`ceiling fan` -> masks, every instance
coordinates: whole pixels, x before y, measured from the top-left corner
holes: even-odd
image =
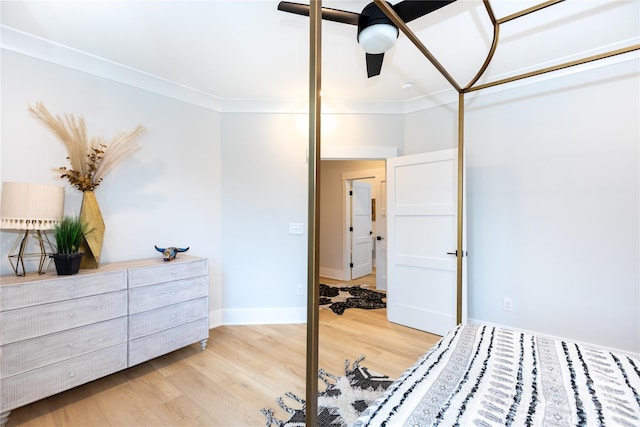
[[[358,26],[357,40],[364,50],[366,54],[367,74],[369,78],[380,74],[384,53],[394,45],[400,31],[373,1],[365,6],[360,14],[353,12],[329,8],[322,8],[322,19]],[[391,7],[405,23],[409,22],[447,5],[456,0],[403,0]],[[281,1],[278,5],[278,10],[301,15],[309,16],[310,5]]]

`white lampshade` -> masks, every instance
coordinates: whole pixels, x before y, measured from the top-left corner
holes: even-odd
[[[64,203],[64,188],[60,186],[26,183],[4,182],[2,186],[2,193],[0,207],[0,228],[4,229],[27,230],[46,230],[50,229],[59,222],[63,215]]]
[[[358,36],[358,41],[366,53],[373,54],[378,54],[383,53],[390,49],[394,45],[399,33],[397,28],[395,26],[388,24],[375,24],[361,30]]]

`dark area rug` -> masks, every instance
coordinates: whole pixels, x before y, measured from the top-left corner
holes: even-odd
[[[320,298],[319,303],[320,307],[330,309],[338,315],[342,315],[347,308],[372,309],[386,308],[386,295],[385,293],[362,288],[358,286],[331,286],[324,284],[319,285]]]
[[[384,375],[378,374],[359,364],[365,356],[361,356],[350,366],[349,360],[345,360],[345,375],[340,377],[334,376],[321,369],[318,376],[326,385],[326,390],[318,394],[318,427],[346,426],[355,422],[362,412],[374,401],[381,396],[394,380]],[[266,427],[274,425],[280,427],[305,427],[305,401],[291,393],[284,394],[297,408],[287,405],[282,397],[276,399],[280,407],[292,415],[286,420],[276,420],[273,410],[265,408],[261,410],[267,419]]]

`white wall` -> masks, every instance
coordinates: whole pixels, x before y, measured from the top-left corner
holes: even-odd
[[[402,145],[404,137],[404,117],[400,114],[353,114],[336,112],[330,113],[326,110],[332,110],[331,103],[327,101],[327,105],[323,104],[322,131],[322,146],[326,148],[340,148],[371,149],[396,148]],[[371,159],[379,159],[379,157],[357,157],[362,160]],[[339,158],[344,159],[344,157],[333,157],[333,159]]]
[[[295,128],[296,115],[268,114],[226,113],[223,117],[222,134],[222,174],[223,254],[223,321],[227,324],[302,322],[306,317],[307,235],[307,137]],[[289,223],[305,223],[304,234],[289,234]],[[304,296],[297,295],[297,287],[300,283],[305,289]]]
[[[638,59],[631,61],[479,96],[467,101],[465,123],[467,177],[469,317],[474,319],[640,353],[640,254],[639,169],[640,113]],[[429,110],[407,116],[407,153],[456,146],[455,134],[449,135],[456,113],[456,105],[436,110]],[[504,297],[513,298],[513,312],[503,311]],[[439,135],[443,141],[434,141],[429,135]]]
[[[296,295],[296,285],[306,283],[306,235],[289,235],[289,222],[307,222],[306,126],[300,127],[300,115],[274,114],[220,113],[22,55],[2,50],[2,118],[0,160],[2,181],[28,181],[65,184],[50,169],[64,163],[66,152],[50,133],[28,115],[25,105],[40,99],[53,111],[84,114],[91,132],[107,136],[142,123],[149,131],[139,140],[143,148],[117,168],[96,191],[107,223],[103,262],[158,256],[152,245],[190,245],[192,254],[206,256],[211,262],[211,302],[214,322],[261,323],[304,319],[305,297]],[[638,60],[480,96],[467,104],[466,129],[468,176],[470,317],[477,319],[634,351],[640,351],[638,189]],[[326,121],[325,146],[336,147],[393,147],[398,144],[403,155],[455,146],[455,105],[405,115],[334,114]],[[0,273],[12,273],[6,256],[16,234],[4,231],[0,233]],[[79,210],[80,194],[68,187],[66,211],[70,213]],[[514,312],[502,312],[502,298],[509,296],[514,300]]]
[[[471,105],[467,121],[469,224],[469,252],[476,255],[469,259],[472,317],[640,353],[640,278],[639,143],[639,95],[638,61],[632,61],[486,97]],[[510,313],[500,310],[504,296],[514,298],[514,311]]]
[[[402,155],[408,155],[432,151],[442,150],[457,147],[458,123],[457,114],[458,108],[457,103],[453,105],[446,105],[410,113],[405,116],[405,135],[403,147],[401,151]]]
[[[108,141],[117,133],[142,124],[147,130],[138,141],[141,148],[107,175],[96,191],[106,226],[101,262],[158,257],[154,244],[161,246],[190,246],[190,254],[209,258],[212,320],[215,324],[220,307],[221,198],[220,171],[220,117],[219,113],[74,70],[2,49],[1,67],[1,180],[61,185],[66,187],[65,213],[79,213],[81,193],[71,187],[54,172],[52,168],[66,165],[66,150],[48,129],[31,117],[26,108],[29,103],[41,100],[53,114],[71,113],[85,116],[89,135],[103,135]],[[13,274],[7,255],[16,237],[15,233],[3,230],[0,234],[0,273]]]
[[[307,152],[308,144],[306,116],[298,114],[224,113],[222,121],[222,145],[223,267],[223,323],[230,324],[306,322],[306,308],[308,221],[308,169]],[[393,147],[397,140],[393,135],[402,131],[402,116],[326,114],[323,118],[323,146],[359,149]],[[305,229],[302,235],[289,234],[289,223],[305,223]],[[298,284],[304,287],[303,295],[297,295]]]
[[[106,224],[102,263],[159,256],[152,246],[191,246],[190,253],[210,259],[212,325],[227,323],[261,323],[305,321],[306,293],[297,296],[297,285],[307,286],[307,235],[289,235],[288,228],[290,222],[307,223],[307,127],[305,114],[282,114],[222,113],[65,67],[2,49],[2,147],[0,151],[1,181],[27,181],[66,185],[66,213],[78,213],[82,194],[68,186],[51,169],[65,164],[66,151],[50,132],[32,118],[25,108],[29,103],[42,100],[53,113],[84,114],[90,131],[107,137],[142,123],[148,130],[140,139],[141,149],[107,176],[96,192]],[[340,153],[345,148],[352,152],[380,153],[374,149],[394,148],[403,129],[401,115],[326,114],[323,129],[324,145]],[[6,257],[16,237],[16,233],[3,230],[0,234],[0,274],[13,273]]]

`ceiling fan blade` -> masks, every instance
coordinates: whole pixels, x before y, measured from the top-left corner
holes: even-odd
[[[392,6],[393,9],[404,22],[406,23],[418,18],[443,7],[451,3],[456,0],[432,0],[428,1],[420,0],[404,0]]]
[[[348,11],[322,7],[322,19],[342,23],[354,25],[358,25],[360,14]],[[283,11],[301,15],[309,16],[309,12],[310,6],[306,4],[302,4],[285,1],[281,1],[278,5],[277,10]]]
[[[366,58],[367,74],[369,78],[379,75],[381,71],[384,55],[384,53],[378,54],[371,54],[367,53]]]

